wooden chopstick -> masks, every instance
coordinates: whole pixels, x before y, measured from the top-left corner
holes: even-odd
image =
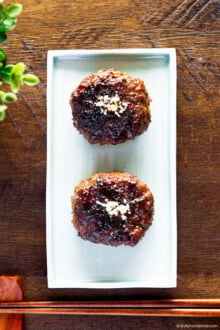
[[[21,308],[79,308],[77,309],[84,308],[220,308],[220,299],[164,299],[162,300],[137,300],[101,301],[39,301],[35,301],[5,302],[0,302],[0,308],[16,308],[14,307]]]
[[[51,315],[59,314],[68,315],[66,314],[75,315],[98,315],[121,316],[161,316],[192,317],[220,317],[220,309],[198,308],[178,308],[174,309],[170,308],[154,308],[156,309],[148,308],[122,308],[75,308],[1,308],[0,313],[7,314],[53,314]]]
[[[164,300],[139,300],[109,301],[80,301],[64,302],[42,301],[20,302],[0,302],[0,314],[64,314],[87,315],[91,315],[140,316],[167,316],[202,317],[216,317],[220,316],[220,299],[168,299]]]

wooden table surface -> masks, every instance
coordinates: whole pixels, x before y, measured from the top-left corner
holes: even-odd
[[[220,159],[219,136],[220,111],[219,94],[219,25],[218,15],[220,8],[220,1],[204,0],[182,0],[178,1],[158,0],[112,0],[106,1],[68,0],[46,1],[23,0],[24,9],[16,28],[8,33],[8,41],[2,45],[9,55],[9,62],[24,61],[29,69],[40,77],[41,83],[35,88],[24,87],[16,104],[10,105],[5,121],[0,124],[0,274],[11,275],[21,274],[25,300],[49,300],[133,298],[155,299],[168,298],[212,298],[219,297],[220,268],[219,263],[219,217],[220,178],[219,163]],[[152,289],[84,290],[80,289],[56,290],[47,288],[45,224],[46,137],[46,58],[48,49],[62,49],[135,48],[138,47],[175,47],[177,51],[178,72],[177,114],[178,118],[177,161],[178,250],[178,287],[171,289]],[[40,318],[29,316],[25,322],[27,328],[39,328]],[[91,320],[85,317],[83,323],[83,329],[92,329]],[[131,329],[135,328],[135,322],[127,318],[123,326],[131,324]],[[48,329],[53,328],[51,316],[48,316]],[[144,327],[144,319],[138,323],[138,328]],[[117,317],[112,328],[117,329]],[[105,324],[105,316],[98,327]],[[76,320],[75,328],[80,328]]]

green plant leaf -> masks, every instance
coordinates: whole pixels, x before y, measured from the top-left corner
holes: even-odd
[[[0,92],[0,97],[1,101],[3,96],[4,96],[5,92],[1,91]]]
[[[5,42],[3,41],[7,40],[7,36],[5,32],[1,32],[0,33],[0,42]],[[0,31],[1,31],[1,24],[0,26]]]
[[[10,81],[10,85],[12,92],[17,93],[19,90],[21,83],[19,79],[15,79],[15,77],[12,81],[12,78]]]
[[[22,81],[23,83],[29,86],[33,86],[38,84],[39,83],[39,79],[36,75],[30,74],[25,74],[24,76],[23,74]]]
[[[0,111],[0,121],[3,121],[5,117],[5,111]]]
[[[10,26],[14,24],[16,21],[16,19],[14,18],[8,17],[4,19],[3,24],[6,25]]]
[[[9,75],[11,76],[7,77],[6,73],[5,76],[3,73],[3,76],[4,80],[10,84],[11,88],[14,93],[18,92],[19,89],[22,82],[23,74],[23,73],[25,70],[25,64],[21,62],[12,67],[10,66],[7,68],[10,70]]]
[[[13,93],[7,92],[9,93],[4,93],[4,94],[1,98],[2,102],[7,103],[12,103],[16,101],[17,101],[17,96]]]
[[[10,17],[14,17],[18,16],[21,12],[23,8],[23,6],[22,5],[18,3],[13,3],[15,4],[11,4],[7,9],[7,12]]]
[[[5,117],[5,111],[0,111],[0,121],[3,121]]]
[[[13,80],[13,76],[11,76],[11,72],[14,66],[15,65],[9,64],[7,65],[2,69],[0,69],[0,74],[3,79],[6,83],[10,84],[11,80],[12,78]],[[15,78],[16,80],[16,75]]]
[[[21,62],[14,65],[10,64],[6,65],[7,58],[6,54],[3,49],[0,48],[0,87],[4,81],[9,84],[11,88],[12,92],[5,92],[0,90],[0,100],[3,104],[0,104],[0,122],[5,118],[5,111],[7,108],[7,103],[11,103],[17,101],[17,97],[15,93],[17,93],[23,83],[30,86],[33,86],[39,83],[39,78],[33,74],[24,74],[26,68],[25,63]],[[17,17],[21,12],[23,8],[22,4],[16,3],[12,4],[7,7],[2,4],[4,0],[0,0],[0,42],[4,42],[7,38],[6,32],[12,29],[16,26],[17,21]]]
[[[3,49],[1,47],[0,49],[0,62],[6,61],[6,55]]]
[[[8,72],[9,74],[11,72],[14,66],[13,64],[8,64],[4,67],[4,71]]]
[[[7,106],[5,105],[0,105],[0,121],[3,121],[5,117],[5,111],[7,108]]]
[[[11,73],[17,76],[18,75],[22,75],[24,73],[25,69],[26,68],[24,63],[21,62],[17,64],[13,66],[13,67],[11,71]]]
[[[8,17],[7,11],[6,8],[2,3],[4,1],[0,1],[0,12],[1,18]]]
[[[4,111],[8,108],[7,107],[6,105],[0,105],[0,111]]]
[[[12,29],[16,26],[17,20],[16,18],[11,18],[10,16],[8,17],[2,22],[1,21],[0,30],[1,31],[5,32],[8,31]]]
[[[0,71],[0,73],[3,79],[6,83],[10,84],[11,78],[11,77],[10,73],[2,71]]]

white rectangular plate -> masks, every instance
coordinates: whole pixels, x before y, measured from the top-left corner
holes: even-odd
[[[80,50],[48,51],[48,79],[47,102],[48,123],[47,146],[47,250],[48,284],[49,288],[110,288],[155,287],[159,288],[176,286],[176,189],[176,60],[175,49],[118,49],[114,50]],[[141,241],[134,247],[111,247],[84,241],[78,235],[72,224],[71,196],[75,187],[81,180],[85,179],[98,172],[109,172],[115,170],[126,171],[136,175],[150,187],[155,199],[155,213],[153,223]],[[102,146],[89,144],[72,125],[72,118],[69,100],[72,91],[84,77],[99,70],[113,67],[145,81],[151,100],[152,121],[147,132],[134,140],[115,146]]]

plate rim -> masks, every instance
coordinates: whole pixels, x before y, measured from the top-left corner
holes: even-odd
[[[48,288],[79,288],[102,289],[140,288],[174,288],[177,284],[177,209],[176,174],[176,143],[177,137],[176,118],[177,112],[176,105],[177,85],[176,48],[127,48],[121,49],[117,48],[115,49],[79,49],[57,50],[48,50],[47,55],[47,100],[46,104],[47,108],[47,151],[46,182],[46,248],[47,270],[47,276]],[[88,281],[81,282],[72,280],[68,281],[56,280],[54,275],[52,261],[52,232],[51,228],[52,222],[51,190],[52,184],[51,171],[52,159],[52,140],[51,136],[52,126],[52,89],[53,75],[54,59],[58,57],[84,56],[95,55],[142,55],[169,55],[170,94],[170,109],[169,132],[170,162],[169,166],[170,186],[170,199],[171,221],[171,235],[173,242],[173,247],[171,253],[171,272],[169,280],[158,282],[153,285],[147,285],[148,281],[119,281],[115,282],[111,281]]]

